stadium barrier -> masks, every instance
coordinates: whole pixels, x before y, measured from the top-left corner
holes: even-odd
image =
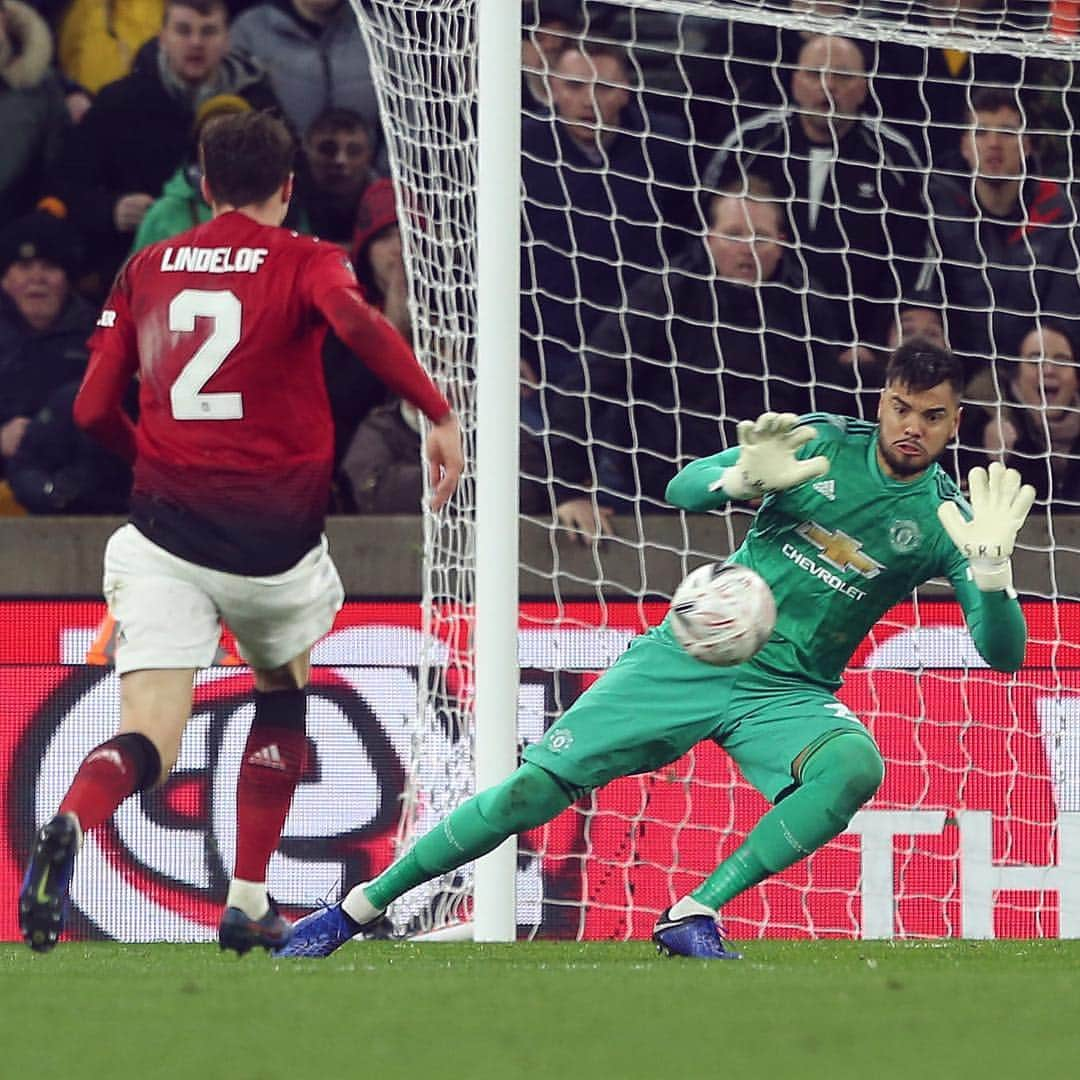
[[[594,545],[578,545],[564,538],[553,544],[549,522],[527,517],[521,519],[520,590],[524,598],[544,599],[560,596],[570,598],[669,596],[690,566],[728,554],[745,534],[751,516],[738,510],[728,520],[718,515],[646,515],[636,519],[615,518],[616,537]],[[101,588],[102,555],[107,538],[123,521],[116,517],[0,517],[0,597],[99,597]],[[419,597],[422,578],[420,519],[407,514],[329,518],[327,530],[332,553],[350,597]],[[1013,560],[1017,588],[1023,593],[1046,598],[1071,592],[1070,583],[1080,582],[1080,515],[1059,515],[1053,519],[1052,532],[1043,516],[1027,522]]]

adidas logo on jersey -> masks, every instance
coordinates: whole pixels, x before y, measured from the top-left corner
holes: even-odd
[[[280,754],[279,748],[276,743],[261,748],[253,753],[247,760],[249,765],[265,767],[281,771],[286,770],[286,765]]]
[[[813,483],[813,489],[830,501],[835,501],[835,481],[832,479],[826,479]]]

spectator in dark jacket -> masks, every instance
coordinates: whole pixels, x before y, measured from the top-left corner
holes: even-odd
[[[0,132],[3,138],[3,150],[0,154],[0,227],[32,209],[43,192],[46,175],[58,158],[67,125],[67,115],[61,86],[51,69],[52,37],[47,23],[30,5],[19,0],[5,0],[0,5]]]
[[[927,212],[922,194],[923,174],[911,143],[888,125],[862,115],[868,91],[863,54],[853,41],[819,35],[803,44],[792,80],[793,106],[745,122],[730,135],[705,170],[705,188],[713,189],[751,174],[764,176],[788,206],[795,256],[804,262],[807,276],[815,280],[848,314],[849,323],[840,333],[853,346],[844,359],[858,364],[862,381],[876,382],[881,368],[874,350],[882,348],[896,319],[897,306],[911,298],[926,256]]]
[[[58,388],[30,422],[15,454],[8,463],[7,478],[17,501],[32,514],[119,514],[127,511],[131,482],[131,468],[79,429],[73,420],[73,405],[80,383],[73,381]]]
[[[687,30],[703,38],[702,47],[688,49],[680,59],[689,91],[688,109],[699,160],[704,167],[735,127],[765,113],[785,107],[790,99],[791,72],[797,68],[798,55],[809,38],[816,36],[813,32],[712,16],[687,16]],[[819,14],[843,13],[826,9]]]
[[[580,354],[593,328],[604,315],[621,307],[640,273],[665,267],[689,239],[691,226],[700,225],[691,195],[690,153],[681,124],[661,114],[646,117],[629,87],[630,69],[624,52],[614,47],[590,44],[561,53],[552,83],[555,109],[554,119],[526,118],[522,128],[522,175],[525,194],[522,257],[522,370],[527,383],[552,386],[580,376]],[[534,430],[543,427],[543,393],[535,393],[523,400],[523,415]]]
[[[1027,332],[1019,348],[1019,362],[982,371],[967,387],[960,433],[964,474],[975,464],[985,465],[991,460],[1000,460],[1020,472],[1024,482],[1035,487],[1039,501],[1050,504],[1054,510],[1080,511],[1080,348],[1074,326],[1046,321]]]
[[[1023,133],[1021,110],[1012,91],[986,87],[973,93],[969,126],[959,139],[962,156],[974,178],[964,186],[945,176],[932,176],[930,190],[934,213],[932,226],[935,260],[921,278],[930,307],[944,307],[945,329],[951,348],[965,359],[969,378],[996,356],[1017,356],[1020,342],[1036,316],[1080,320],[1080,288],[1077,283],[1076,218],[1070,199],[1060,184],[1028,176],[1029,140]]]
[[[372,133],[380,133],[379,113],[366,45],[348,0],[268,0],[244,11],[235,21],[232,28],[233,46],[254,58],[270,72],[273,86],[286,118],[297,133],[305,133],[318,115],[335,105],[361,114]]]
[[[756,178],[746,194],[737,189],[714,196],[710,209],[712,226],[705,243],[684,253],[667,273],[641,276],[630,293],[626,311],[611,315],[597,326],[589,341],[584,379],[552,400],[553,455],[557,478],[590,494],[560,493],[558,520],[587,539],[610,528],[610,513],[628,500],[644,502],[643,511],[665,510],[664,491],[669,479],[688,461],[733,444],[736,422],[767,410],[803,412],[812,408],[845,406],[843,391],[828,399],[813,396],[811,380],[832,381],[818,366],[811,334],[830,336],[828,307],[818,309],[800,277],[801,270],[784,250],[783,207]],[[594,522],[593,493],[601,512]]]
[[[256,108],[272,107],[276,103],[265,72],[251,60],[230,52],[225,0],[168,0],[161,32],[156,43],[141,51],[131,74],[104,87],[79,125],[74,129],[64,155],[59,191],[69,206],[73,220],[87,236],[104,287],[130,247],[135,231],[166,181],[187,158],[195,113],[202,101],[220,94],[240,95]]]
[[[88,358],[85,343],[94,326],[97,310],[71,290],[70,281],[78,266],[78,240],[70,225],[39,211],[13,222],[0,235],[0,454],[5,462],[15,454],[29,423],[59,386],[82,377]]]

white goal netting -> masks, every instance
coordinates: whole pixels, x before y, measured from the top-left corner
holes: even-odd
[[[1016,563],[1031,635],[1027,667],[1011,678],[982,667],[948,595],[931,589],[893,611],[855,656],[841,697],[868,723],[889,762],[886,785],[843,838],[729,906],[724,915],[734,936],[1078,934],[1076,814],[1080,813],[1080,370],[1080,294],[1074,200],[1078,97],[1075,5],[972,0],[862,3],[541,0],[525,7],[522,84],[492,101],[476,81],[476,0],[353,0],[372,58],[402,218],[418,354],[455,396],[475,462],[477,113],[485,107],[521,110],[521,340],[522,401],[521,496],[523,517],[519,740],[536,740],[641,627],[662,617],[665,598],[688,567],[731,551],[748,523],[743,509],[693,520],[670,513],[663,487],[681,464],[731,443],[735,421],[768,408],[873,416],[887,350],[913,333],[945,341],[963,358],[969,382],[959,444],[947,457],[952,472],[1003,454],[1040,493]],[[707,745],[660,773],[627,778],[593,794],[521,843],[517,919],[524,934],[616,938],[645,936],[659,910],[697,883],[740,841],[765,807],[718,750]],[[475,481],[468,471],[450,513],[425,523],[429,646],[400,842],[403,849],[471,792]],[[400,926],[421,929],[468,917],[470,878],[468,867],[405,898],[395,911]]]

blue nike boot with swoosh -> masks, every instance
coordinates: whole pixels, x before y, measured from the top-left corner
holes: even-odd
[[[676,918],[672,917],[670,908],[661,914],[653,930],[652,938],[661,954],[711,960],[739,960],[743,955],[731,948],[724,939],[723,931],[713,915],[691,914]]]
[[[325,958],[356,936],[372,939],[388,939],[394,936],[393,923],[383,912],[367,923],[358,923],[348,915],[339,904],[325,905],[294,923],[291,939],[284,945],[274,950],[273,956],[283,958]]]
[[[22,937],[35,952],[48,952],[56,945],[65,926],[68,912],[68,896],[76,855],[81,839],[79,826],[73,814],[56,814],[38,832],[29,864],[25,873],[18,899],[18,919]]]

